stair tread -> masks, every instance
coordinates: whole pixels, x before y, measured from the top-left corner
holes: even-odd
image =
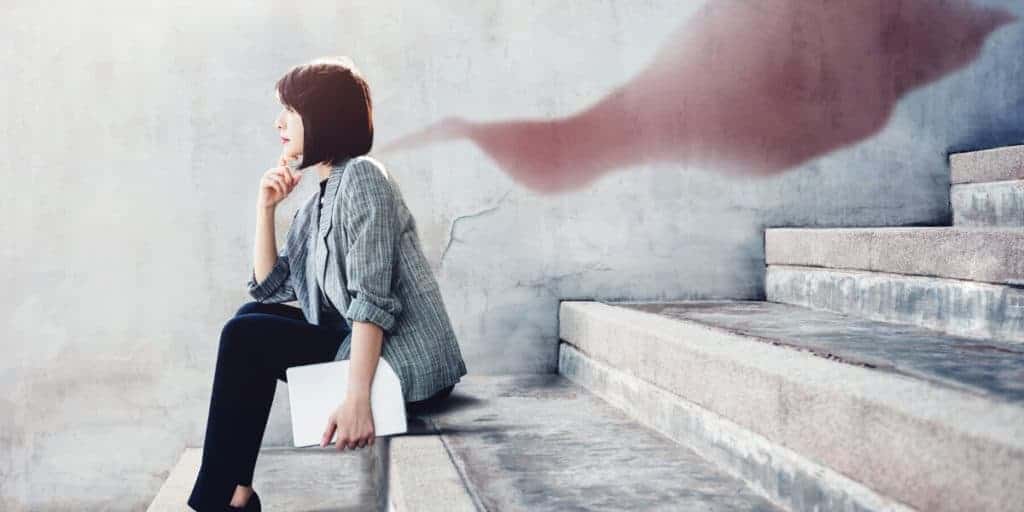
[[[366,459],[370,454],[355,451],[337,452],[333,447],[327,448],[312,447],[304,448],[275,447],[261,449],[253,477],[253,487],[259,494],[264,510],[372,510],[376,503],[376,487]],[[186,448],[161,489],[148,508],[149,512],[189,510],[187,502],[200,465],[202,448]]]
[[[1024,178],[1024,145],[1012,145],[953,153],[949,155],[950,172],[950,184],[972,183]]]
[[[883,322],[788,304],[751,300],[687,300],[658,302],[621,301],[603,302],[608,305],[638,310],[680,320],[689,321],[747,336],[765,342],[810,352],[821,357],[923,380],[963,391],[1013,403],[1024,403],[1024,348],[1019,344],[965,338],[915,326]]]
[[[683,509],[720,510],[781,510],[749,489],[747,485],[690,450],[642,424],[575,383],[558,374],[519,374],[494,376],[465,376],[442,409],[427,415],[439,432],[473,493],[485,509],[569,510],[600,509],[678,510]]]

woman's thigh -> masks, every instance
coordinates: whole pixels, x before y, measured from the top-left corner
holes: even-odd
[[[301,309],[297,307],[279,303],[262,303],[254,301],[250,301],[242,305],[235,314],[236,317],[244,314],[257,313],[271,314],[305,321],[305,316]]]
[[[437,408],[446,400],[453,390],[454,384],[437,392],[433,395],[425,399],[418,401],[405,402],[406,411],[410,413],[417,414],[430,411]]]
[[[286,369],[295,366],[332,361],[345,335],[333,329],[309,323],[303,317],[300,309],[298,319],[282,308],[268,308],[258,312],[245,312],[230,319],[224,326],[221,336],[221,352],[218,357],[224,357],[226,352],[244,352],[243,358],[273,374],[280,380],[287,382]],[[260,306],[278,306],[282,305],[260,304]]]

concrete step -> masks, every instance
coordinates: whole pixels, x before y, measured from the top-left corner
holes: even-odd
[[[382,492],[386,497],[386,511],[391,512],[478,512],[477,505],[437,428],[429,419],[429,414],[409,417],[409,430],[407,434],[391,436],[387,447],[388,455],[384,457],[386,478],[382,479]],[[451,396],[461,394],[468,377],[463,377]],[[461,396],[457,400],[467,400]]]
[[[264,511],[380,510],[385,500],[378,493],[378,481],[383,478],[380,468],[380,450],[387,448],[386,437],[380,437],[374,447],[354,451],[338,452],[333,447],[325,448],[314,447],[300,448],[263,448],[258,456],[252,486],[260,496]],[[148,512],[178,512],[192,510],[187,504],[201,462],[202,448],[186,448],[162,487],[148,508]]]
[[[765,279],[766,300],[887,322],[919,326],[954,335],[984,340],[1024,343],[1024,288],[1006,285],[983,283],[954,279],[854,270],[785,265],[767,265]]]
[[[496,376],[466,376],[455,389],[444,408],[423,417],[439,435],[439,439],[461,478],[461,485],[448,478],[448,485],[421,485],[407,489],[393,482],[390,495],[417,496],[409,510],[419,510],[465,488],[478,510],[562,511],[567,510],[762,510],[783,510],[750,490],[744,483],[690,450],[640,423],[592,393],[557,374],[524,374]],[[409,476],[414,472],[426,478],[435,470],[433,462],[421,470],[410,450],[407,455]],[[392,452],[392,474],[401,464]],[[395,438],[391,446],[395,451],[403,439]]]
[[[790,265],[859,270],[946,278],[1000,284],[1024,286],[1024,230],[1013,228],[946,227],[797,228],[770,228],[765,230],[765,260],[767,265]]]
[[[983,226],[1024,228],[1024,180],[1009,180],[992,182],[956,184],[951,186],[950,197],[954,226]]]
[[[951,184],[972,183],[1024,179],[1024,144],[976,151],[954,153],[949,155]]]
[[[784,511],[748,488],[746,484],[677,443],[644,426],[585,389],[556,374],[525,374],[521,375],[465,376],[440,410],[409,417],[409,433],[379,438],[373,450],[339,453],[330,448],[263,448],[257,461],[254,483],[266,510],[310,511],[329,510],[386,510],[390,512],[475,512],[481,510],[717,510]],[[201,448],[188,448],[147,510],[152,512],[189,510],[186,503],[201,461]]]
[[[563,301],[560,306],[560,372],[644,422],[744,478],[751,486],[787,508],[802,510],[1024,510],[1024,390],[1024,350],[1018,345],[960,338],[917,327],[890,324],[790,305],[759,301],[691,301],[648,303]]]

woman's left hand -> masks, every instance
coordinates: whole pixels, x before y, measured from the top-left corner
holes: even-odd
[[[372,446],[375,441],[375,431],[371,411],[369,397],[347,397],[328,419],[328,423],[319,445],[323,447],[329,444],[334,432],[337,431],[337,438],[335,445],[338,450],[361,448],[368,445]]]

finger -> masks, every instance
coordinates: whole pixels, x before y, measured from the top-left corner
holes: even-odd
[[[266,187],[276,191],[278,190],[276,183],[271,174],[264,177],[263,183],[264,187]]]
[[[271,179],[275,182],[277,188],[281,193],[283,198],[287,194],[287,188],[284,183],[282,178],[277,175],[272,175]]]
[[[275,169],[272,175],[282,183],[286,188],[290,188],[292,183],[291,174],[284,167],[280,167]]]
[[[329,417],[327,425],[321,440],[321,447],[323,447],[330,443],[332,437],[336,428],[335,426],[334,417]]]
[[[290,184],[290,180],[288,174],[288,172],[281,167],[274,169],[272,175],[284,188],[284,190],[289,190],[291,185]]]
[[[281,192],[277,184],[273,179],[269,177],[265,177],[263,183],[263,187],[268,188],[275,192]]]
[[[343,450],[344,443],[347,442],[347,431],[339,424],[338,426],[336,439],[334,444],[337,450]]]
[[[285,166],[280,169],[280,174],[285,181],[289,187],[289,191],[297,185],[298,181],[302,174],[301,172],[292,172],[290,167]]]

